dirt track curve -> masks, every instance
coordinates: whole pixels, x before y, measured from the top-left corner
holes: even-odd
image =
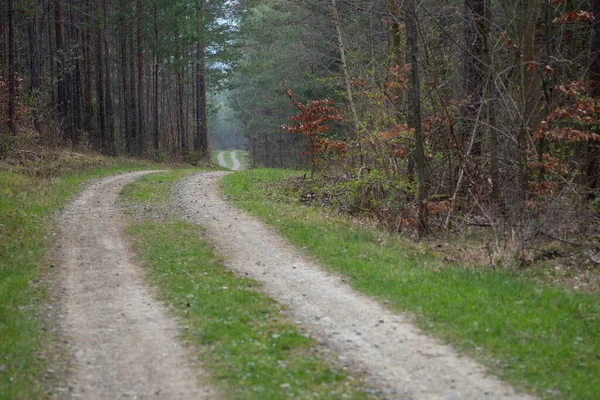
[[[74,357],[68,382],[69,391],[65,398],[94,400],[105,399],[213,399],[218,397],[212,389],[200,386],[199,369],[190,367],[186,351],[178,341],[178,329],[175,321],[168,317],[163,305],[155,300],[143,281],[141,269],[133,263],[123,237],[124,220],[117,203],[119,193],[125,184],[148,172],[138,172],[119,175],[100,180],[83,191],[63,212],[63,231],[59,252],[63,293],[61,305],[64,316],[62,324]]]
[[[232,166],[231,170],[234,171],[239,170],[239,169],[241,165],[239,161],[236,156],[236,151],[230,151],[228,152],[232,161]],[[225,168],[229,168],[225,160],[225,151],[219,151],[218,157],[218,161],[219,165]]]
[[[234,171],[239,170],[240,166],[240,163],[236,155],[237,151],[233,151],[229,154],[231,154],[231,157],[233,165],[232,170]]]
[[[512,388],[486,373],[485,369],[467,357],[457,354],[454,350],[423,334],[404,317],[390,312],[371,299],[356,293],[336,275],[325,272],[279,236],[254,218],[246,215],[222,200],[219,194],[218,181],[226,172],[209,172],[188,176],[177,185],[178,202],[186,211],[189,218],[205,227],[212,242],[227,260],[232,270],[243,275],[248,275],[264,283],[264,291],[288,307],[294,319],[298,321],[314,336],[337,352],[339,359],[354,368],[366,372],[388,399],[531,399],[528,395],[515,393]]]

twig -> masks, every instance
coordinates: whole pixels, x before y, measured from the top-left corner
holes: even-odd
[[[542,231],[539,231],[540,234],[547,236],[547,237],[557,241],[565,243],[575,247],[583,247],[583,244],[575,243],[562,239],[556,237],[552,235]]]

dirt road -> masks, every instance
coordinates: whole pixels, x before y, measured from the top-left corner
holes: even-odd
[[[217,159],[220,166],[224,168],[228,168],[227,164],[224,157],[225,156],[225,152],[223,151],[219,151]]]
[[[123,238],[124,220],[117,203],[118,195],[124,185],[147,172],[138,172],[119,175],[101,180],[86,189],[65,210],[63,216],[63,231],[59,252],[63,293],[61,307],[64,317],[61,322],[73,355],[72,372],[68,382],[69,391],[66,397],[76,399],[212,399],[218,397],[212,389],[199,386],[198,369],[190,367],[187,353],[178,340],[178,328],[174,320],[168,317],[163,306],[154,299],[142,278],[142,271],[132,260]]]
[[[235,171],[239,170],[240,166],[240,163],[236,155],[237,152],[235,151],[231,151],[233,152],[230,152],[233,165],[232,170]]]
[[[189,218],[207,228],[209,238],[226,259],[229,267],[241,275],[248,275],[264,283],[264,291],[288,307],[293,319],[304,326],[314,337],[337,353],[340,361],[367,373],[389,399],[529,399],[528,395],[516,394],[512,388],[486,373],[485,369],[467,357],[457,354],[454,350],[423,334],[404,317],[390,312],[371,299],[356,293],[337,276],[326,272],[263,224],[239,211],[221,199],[217,183],[223,172],[199,173],[188,177],[178,184],[178,203],[186,210]]]
[[[229,168],[225,160],[225,153],[229,153],[232,162],[232,166],[231,170],[235,171],[239,169],[241,164],[240,163],[236,156],[236,151],[219,151],[218,157],[218,161],[219,165],[225,168]]]

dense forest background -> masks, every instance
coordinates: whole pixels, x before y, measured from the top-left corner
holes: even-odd
[[[34,144],[96,149],[108,155],[128,154],[157,158],[171,157],[189,159],[206,157],[210,140],[217,148],[246,146],[252,166],[307,168],[317,178],[302,189],[306,201],[333,206],[347,214],[368,214],[388,229],[422,236],[465,226],[488,227],[520,254],[544,238],[577,246],[596,237],[600,207],[600,151],[598,129],[598,101],[600,94],[600,19],[600,0],[430,0],[418,2],[411,0],[191,0],[7,0],[0,5],[0,155],[28,154]]]

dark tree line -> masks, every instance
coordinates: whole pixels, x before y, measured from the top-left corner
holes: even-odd
[[[232,19],[236,11],[234,3],[224,0],[165,1],[160,0],[11,0],[0,5],[0,95],[3,101],[0,128],[3,154],[15,147],[20,135],[48,144],[92,147],[108,155],[127,154],[156,156],[162,153],[180,155],[193,151],[205,155],[208,149],[207,108],[207,85],[219,86],[233,56],[226,46],[231,40],[233,28],[224,22]]]

